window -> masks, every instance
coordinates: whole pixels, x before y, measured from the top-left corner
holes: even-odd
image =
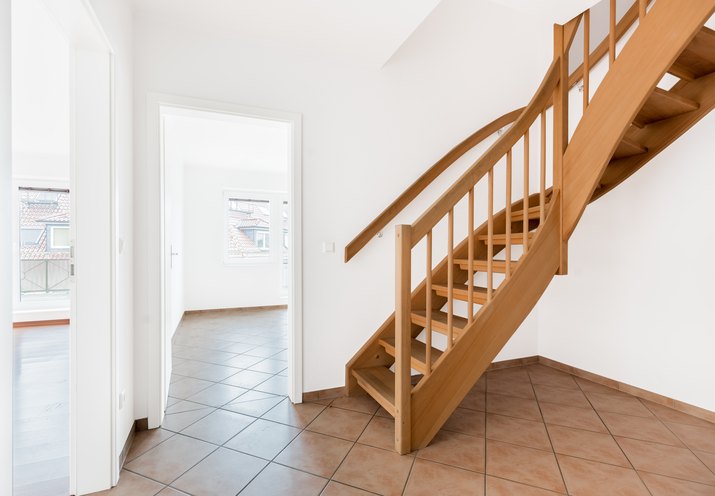
[[[258,259],[270,257],[271,217],[271,204],[270,200],[228,197],[227,204],[226,224],[227,258],[232,261],[244,259]]]
[[[70,233],[69,226],[49,226],[49,250],[69,250],[70,246]]]
[[[54,298],[65,298],[69,291],[70,271],[70,204],[69,191],[65,190],[30,188],[21,187],[18,191],[19,195],[19,269],[20,301]]]

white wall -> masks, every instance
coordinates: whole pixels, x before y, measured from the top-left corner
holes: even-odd
[[[115,381],[117,394],[125,393],[126,403],[120,408],[117,400],[117,430],[115,434],[115,461],[124,445],[134,422],[134,336],[133,263],[134,254],[133,211],[134,200],[133,189],[133,41],[132,14],[128,2],[121,0],[89,0],[112,47],[114,55],[115,131],[115,229],[116,237],[115,298],[116,320],[114,351],[116,370]]]
[[[712,136],[715,131],[715,114],[710,114],[649,164],[608,195],[588,207],[569,244],[569,276],[557,278],[538,305],[539,354],[629,384],[714,411],[715,407],[715,332],[712,282],[715,278],[715,261],[711,255],[715,237],[715,227],[710,218],[715,152]]]
[[[0,494],[12,494],[12,419],[13,403],[12,399],[13,343],[12,333],[11,248],[8,243],[0,243],[0,399],[0,473]],[[9,239],[11,235],[11,180],[12,174],[11,163],[11,17],[10,0],[0,0],[0,238]]]
[[[154,198],[158,188],[158,171],[146,168],[146,97],[151,91],[303,113],[304,121],[303,185],[304,253],[304,390],[311,391],[343,385],[345,363],[394,309],[394,233],[391,227],[348,264],[342,263],[342,248],[401,191],[461,139],[494,118],[528,102],[551,60],[552,30],[550,24],[534,25],[529,17],[490,3],[465,0],[445,0],[382,70],[365,69],[344,60],[309,56],[286,47],[236,42],[230,35],[203,32],[142,16],[136,17],[135,85],[136,195],[136,226],[138,251],[136,270],[137,348],[143,347],[149,332],[158,332],[158,282],[145,278],[158,250],[158,214]],[[399,223],[412,222],[466,164],[466,160],[398,219]],[[337,253],[321,254],[322,241],[335,241]],[[138,377],[146,373],[146,357],[136,353]],[[137,417],[146,416],[146,405],[137,404]],[[524,340],[531,348],[535,343],[533,336]],[[529,50],[523,50],[523,40],[530,40]]]
[[[186,166],[185,171],[184,205],[185,253],[184,261],[185,275],[185,302],[187,310],[235,308],[286,304],[288,294],[281,291],[281,264],[279,256],[271,260],[228,265],[224,262],[225,218],[225,207],[224,192],[228,190],[244,192],[258,191],[271,192],[284,192],[277,195],[272,195],[271,207],[280,213],[280,202],[286,198],[287,175],[244,171],[232,169],[201,166]],[[271,236],[276,246],[279,241],[275,231],[281,227],[273,225]]]

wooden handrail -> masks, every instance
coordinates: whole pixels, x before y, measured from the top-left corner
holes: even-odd
[[[412,226],[412,243],[413,247],[425,236],[430,229],[440,221],[457,202],[461,200],[478,181],[488,173],[501,157],[518,142],[537,117],[547,106],[552,97],[553,91],[559,80],[559,61],[554,61],[549,68],[539,88],[533,96],[531,101],[513,125],[461,176]]]
[[[457,145],[416,180],[372,221],[345,247],[344,260],[347,263],[374,237],[438,177],[467,152],[502,128],[514,122],[526,107],[521,107],[499,117],[476,131]],[[639,11],[637,2],[629,9],[616,26],[616,41],[620,39],[637,20]],[[608,54],[609,44],[608,35],[590,54],[587,66],[590,70]],[[584,67],[582,63],[569,77],[569,88],[575,87],[583,78]]]
[[[438,177],[455,162],[467,152],[493,134],[516,120],[524,109],[523,107],[504,114],[478,130],[457,145],[424,173],[414,182],[349,243],[345,249],[345,262],[347,262],[356,254],[393,219]]]

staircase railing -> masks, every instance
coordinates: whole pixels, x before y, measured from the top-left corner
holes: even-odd
[[[517,120],[526,107],[522,107],[504,114],[473,133],[452,149],[418,178],[356,236],[345,247],[344,261],[348,262],[373,238],[385,228],[387,224],[416,199],[435,180],[468,152]],[[615,0],[607,0],[610,2],[609,33],[593,51],[590,50],[590,9],[579,15],[576,19],[583,19],[584,27],[584,47],[583,62],[569,76],[568,89],[572,88],[583,81],[584,111],[588,104],[590,84],[590,71],[608,54],[610,59],[615,59],[615,45],[628,31],[637,19],[645,17],[646,5],[654,0],[637,0],[617,23]]]
[[[564,275],[567,269],[566,233],[563,221],[564,158],[569,138],[569,52],[580,24],[584,20],[584,59],[582,75],[584,83],[584,114],[589,104],[589,70],[592,66],[589,47],[590,11],[586,11],[564,25],[554,25],[554,59],[534,96],[516,120],[476,162],[411,225],[396,225],[395,391],[395,447],[401,453],[406,453],[435,434],[422,426],[417,432],[412,424],[413,391],[411,382],[412,342],[414,335],[412,276],[413,269],[412,250],[424,240],[426,278],[424,290],[426,362],[424,376],[416,391],[429,381],[432,372],[448,361],[458,342],[473,330],[480,317],[489,318],[492,303],[501,292],[509,291],[510,283],[527,257],[531,246],[546,225],[547,193],[550,189],[549,228],[558,241],[555,246],[558,258],[553,270]],[[447,235],[446,316],[446,348],[434,365],[431,360],[433,315],[433,257],[434,231],[445,222]],[[455,262],[467,267],[467,293],[466,324],[457,330],[455,326]],[[467,260],[455,261],[455,211],[462,210],[466,201]],[[486,235],[475,235],[475,203],[478,187],[486,198]],[[611,66],[616,58],[617,25],[615,0],[610,0],[608,51]],[[480,310],[475,314],[475,270],[486,272]],[[504,204],[503,231],[495,229],[495,203]],[[538,158],[538,192],[532,194],[532,153]],[[523,188],[520,201],[514,202],[514,179],[520,177]],[[640,0],[629,10],[645,16],[645,2]],[[514,244],[520,244],[523,252],[514,259]],[[495,283],[495,272],[503,273],[501,283]],[[505,255],[502,261],[494,256],[503,249]],[[519,287],[524,289],[524,276],[519,276]],[[440,425],[444,419],[434,418],[432,424]],[[420,416],[424,417],[425,407],[422,401]],[[551,127],[546,121],[551,108]],[[517,172],[515,177],[514,165],[518,160]],[[520,232],[512,231],[515,223]],[[550,151],[547,145],[550,140],[553,144]],[[539,249],[545,254],[543,242]],[[549,152],[551,167],[547,167]],[[412,438],[419,431],[419,439]]]

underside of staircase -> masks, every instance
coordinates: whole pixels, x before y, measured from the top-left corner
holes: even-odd
[[[461,155],[505,125],[512,124],[482,156],[413,224],[396,226],[395,310],[346,365],[346,387],[348,394],[368,393],[395,418],[395,449],[403,454],[427,445],[537,303],[554,276],[567,273],[567,242],[587,205],[614,189],[709,113],[715,105],[715,32],[704,26],[715,9],[715,0],[690,0],[685,8],[676,0],[639,1],[616,23],[614,1],[608,36],[593,52],[585,41],[583,65],[568,75],[568,53],[578,29],[590,29],[590,10],[554,30],[554,62],[528,106],[501,117],[459,144],[359,235],[346,250],[348,260],[407,203]],[[584,86],[583,114],[570,140],[568,134],[568,90],[579,82]],[[599,61],[610,68],[596,90],[589,92],[590,72]],[[486,195],[487,211],[477,227],[476,195]],[[424,269],[425,279],[415,286],[410,277],[416,265]],[[447,245],[446,255],[434,262],[433,247]],[[617,54],[616,42],[632,26],[636,26]],[[459,217],[467,217],[467,228],[455,229]],[[547,156],[547,142],[552,143],[552,157]],[[465,236],[455,241],[455,230]],[[666,86],[664,75],[672,76]]]

